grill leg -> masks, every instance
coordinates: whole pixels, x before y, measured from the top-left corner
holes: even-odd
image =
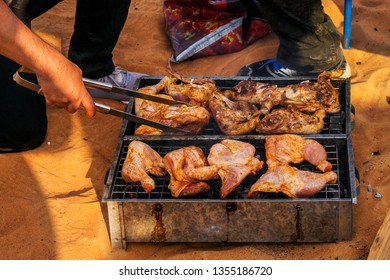
[[[110,235],[111,245],[112,249],[126,249],[127,245],[124,228],[124,223],[122,207],[122,203],[116,202],[107,202],[108,212]]]

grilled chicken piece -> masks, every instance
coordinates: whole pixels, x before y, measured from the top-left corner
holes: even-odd
[[[163,91],[167,83],[169,82],[170,78],[166,76],[165,75],[157,84],[143,87],[137,90],[139,91],[148,94],[154,95],[158,94],[162,91]],[[169,98],[171,97],[165,96],[161,96],[160,94],[161,97],[165,98]]]
[[[220,198],[226,198],[242,181],[247,175],[255,175],[257,171],[261,169],[264,163],[255,157],[255,147],[249,143],[236,140],[224,139],[220,143],[214,144],[211,148],[207,159],[209,163],[209,165],[217,168],[219,177],[222,179],[222,185],[220,191]]]
[[[173,106],[138,98],[135,98],[135,112],[138,116],[171,126],[183,129],[188,131],[188,134],[199,134],[205,126],[209,123],[210,118],[210,114],[207,109],[199,106],[188,106],[184,105],[178,106]],[[157,85],[140,88],[139,91],[147,94],[158,95],[164,98],[173,99],[172,97],[165,94],[158,94],[165,86],[169,79],[168,77],[164,77]],[[134,131],[136,135],[147,134],[179,134],[172,132],[165,132],[161,130],[143,125]]]
[[[154,102],[139,98],[135,98],[135,114],[146,118],[150,117],[154,117],[160,109],[164,109],[170,105]],[[144,87],[138,89],[139,92],[141,92],[152,95],[157,95],[162,98],[170,99],[172,100],[173,98],[165,94],[159,94],[165,87],[165,86],[169,81],[169,77],[163,77],[158,84]]]
[[[332,164],[327,161],[327,155],[323,146],[315,140],[310,139],[306,139],[300,136],[291,134],[285,134],[283,135],[278,135],[268,136],[265,142],[266,158],[266,162],[269,169],[282,165],[287,165],[290,163],[299,163],[305,160],[317,167],[321,172],[326,172],[332,170]]]
[[[128,147],[128,152],[122,168],[122,176],[124,180],[128,183],[134,183],[141,182],[143,189],[147,192],[151,192],[155,187],[155,181],[147,174],[152,174],[156,176],[163,176],[166,174],[165,167],[163,163],[162,158],[159,154],[148,145],[140,141],[135,140],[130,143]]]
[[[216,91],[211,94],[209,102],[209,109],[213,118],[216,122],[220,130],[226,135],[240,135],[248,133],[254,130],[256,126],[260,120],[260,113],[256,106],[247,101],[232,101],[220,93]]]
[[[339,94],[338,90],[334,88],[331,82],[331,79],[339,77],[343,70],[338,71],[328,72],[324,72],[319,75],[317,82],[305,81],[295,85],[290,85],[277,89],[281,92],[282,98],[280,105],[284,106],[293,105],[301,111],[308,112],[314,112],[323,108],[328,113],[334,113],[339,112],[341,108],[339,100]]]
[[[305,134],[319,134],[322,130],[324,126],[324,119],[327,113],[322,109],[317,111],[313,114],[306,114],[301,112],[294,107],[290,106],[287,108],[282,108],[273,110],[272,112],[264,116],[256,126],[256,131],[263,134],[278,134],[282,133]]]
[[[218,178],[217,167],[209,166],[203,152],[199,147],[193,146],[189,146],[169,152],[163,158],[163,162],[167,171],[170,175],[170,182],[168,187],[171,191],[172,196],[175,197],[190,196],[209,191],[210,187],[205,181]]]
[[[287,165],[281,165],[269,170],[258,179],[251,187],[246,197],[249,198],[260,198],[262,192],[273,192],[277,193],[280,192],[292,198],[307,198],[312,196],[322,190],[327,183],[331,183],[332,184],[337,182],[337,174],[334,172],[318,173],[307,171],[298,170],[297,168]]]
[[[234,101],[245,101],[249,102],[253,104],[257,104],[261,106],[260,110],[261,114],[265,114],[269,113],[274,106],[279,104],[282,99],[281,92],[277,91],[277,86],[272,84],[258,82],[251,80],[245,80],[240,82],[230,90],[223,91],[223,95]]]
[[[173,99],[183,101],[188,103],[192,105],[196,105],[201,106],[207,108],[208,104],[209,95],[213,92],[217,90],[216,84],[214,80],[209,79],[193,78],[187,78],[180,75],[176,73],[170,72],[172,78],[170,78],[165,87],[166,94],[170,95]]]
[[[335,89],[331,83],[331,79],[339,77],[343,71],[323,72],[318,77],[317,82],[305,81],[298,84],[294,84],[283,87],[279,87],[266,83],[257,82],[250,80],[242,81],[230,90],[224,92],[224,95],[230,99],[235,100],[245,100],[261,106],[260,110],[262,114],[268,114],[273,107],[279,105],[284,106],[293,105],[299,110],[305,112],[314,112],[323,108],[328,113],[335,113],[340,111],[339,91]]]
[[[147,113],[139,113],[139,116],[164,124],[174,127],[183,129],[187,131],[186,135],[187,134],[193,135],[195,134],[199,134],[203,129],[209,123],[210,119],[210,114],[205,108],[197,106],[193,106],[189,107],[184,105],[180,106],[161,106],[161,104],[154,107],[149,105],[147,109],[151,109],[155,111],[148,111]],[[162,135],[163,134],[180,134],[182,133],[171,132],[167,132],[154,128],[142,128],[146,125],[142,125],[135,131],[135,135],[148,134]],[[138,110],[140,112],[143,110]]]

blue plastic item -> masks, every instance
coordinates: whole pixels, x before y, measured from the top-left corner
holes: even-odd
[[[344,20],[343,41],[342,43],[344,48],[347,49],[350,47],[351,32],[352,12],[352,0],[345,0],[344,3]]]

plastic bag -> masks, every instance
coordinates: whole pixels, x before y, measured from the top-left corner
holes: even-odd
[[[267,35],[270,31],[269,24],[260,18],[260,12],[256,1],[250,0],[222,0],[218,1],[204,0],[190,1],[192,0],[171,0],[169,1],[164,1],[165,30],[171,41],[173,49],[172,62],[179,62],[184,61],[190,58],[197,58],[206,56],[230,53],[239,51],[245,48],[250,44]]]

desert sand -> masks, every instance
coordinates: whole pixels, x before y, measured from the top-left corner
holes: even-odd
[[[351,69],[351,102],[356,110],[356,125],[351,134],[354,151],[355,166],[360,172],[360,191],[357,204],[353,205],[353,240],[334,243],[278,244],[261,243],[239,244],[217,243],[129,243],[127,250],[111,248],[106,204],[101,201],[104,190],[104,177],[112,162],[116,147],[121,123],[121,119],[99,113],[92,119],[87,119],[81,110],[73,115],[52,106],[48,108],[49,125],[47,139],[41,147],[28,152],[0,155],[0,259],[79,260],[137,259],[142,260],[171,259],[207,260],[224,259],[309,260],[367,260],[372,243],[390,207],[390,106],[386,98],[390,95],[390,27],[388,19],[390,8],[386,1],[374,0],[354,0],[353,5],[353,17],[351,47],[343,51]],[[130,70],[156,76],[165,75],[172,48],[164,30],[164,18],[162,10],[162,0],[132,0],[127,22],[114,52],[115,64]],[[184,75],[207,76],[234,76],[244,64],[275,56],[278,39],[271,33],[240,52],[198,59],[171,65],[174,70]],[[66,55],[74,20],[75,0],[65,0],[50,11],[33,21],[33,29],[55,45]],[[341,32],[343,28],[343,0],[323,1],[325,9]],[[118,101],[110,100],[100,100],[114,107],[124,109],[125,105]],[[381,194],[381,198],[373,197],[376,192]],[[368,191],[369,184],[373,191]]]

